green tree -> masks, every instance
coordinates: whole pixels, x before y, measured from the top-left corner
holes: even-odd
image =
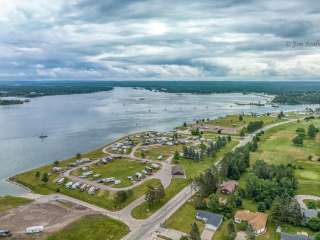
[[[316,137],[318,130],[312,123],[310,126],[309,124],[308,131],[308,136],[313,139]]]
[[[125,191],[118,191],[118,193],[117,191],[114,199],[116,204],[116,205],[120,205],[126,201],[128,197],[128,193]]]
[[[35,177],[38,178],[40,177],[40,172],[38,170],[35,174]]]
[[[145,200],[149,203],[147,204],[152,205],[156,202],[159,202],[161,199],[165,197],[165,193],[163,185],[161,183],[157,186],[148,186],[148,189],[145,195]]]
[[[314,235],[314,240],[320,240],[320,232],[319,232]]]
[[[303,137],[300,135],[295,136],[292,140],[293,144],[298,146],[302,146],[303,144]]]
[[[240,136],[245,136],[246,130],[245,128],[242,128],[240,132]]]
[[[239,116],[239,121],[243,121],[243,115],[241,113]]]
[[[196,223],[193,223],[191,227],[190,238],[192,240],[201,240],[201,237],[199,229]]]
[[[285,117],[284,112],[282,110],[278,115],[278,119],[283,119],[281,118]]]
[[[218,212],[220,208],[219,198],[217,194],[213,193],[209,196],[209,199],[207,205],[208,209],[213,212]]]
[[[227,235],[226,240],[234,240],[236,236],[236,230],[234,222],[231,220],[230,220],[227,226],[228,237]]]
[[[181,235],[180,240],[188,240],[190,239],[186,236],[182,236]]]
[[[43,173],[42,176],[41,181],[45,183],[46,183],[50,180],[49,179],[48,173]]]
[[[266,204],[263,202],[259,202],[257,208],[258,211],[261,212],[265,212],[266,210]]]
[[[82,155],[81,153],[77,153],[76,156],[77,159],[79,159],[83,156]]]
[[[309,219],[307,223],[307,226],[314,231],[320,231],[320,218],[318,217],[314,217],[310,219]]]
[[[177,151],[175,151],[173,159],[176,161],[178,161],[180,157],[179,152]]]
[[[255,240],[256,238],[255,233],[251,225],[249,224],[248,223],[246,231],[247,237],[248,240]]]

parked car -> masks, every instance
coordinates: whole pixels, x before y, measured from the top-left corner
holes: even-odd
[[[12,235],[10,231],[5,229],[0,229],[0,238],[5,237],[11,237]]]

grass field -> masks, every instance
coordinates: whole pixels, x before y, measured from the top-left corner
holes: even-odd
[[[91,216],[87,216],[71,224],[60,231],[48,237],[47,240],[80,240],[78,239],[85,240],[119,240],[129,232],[129,228],[124,224],[120,222],[104,216],[100,215],[95,215]]]
[[[94,172],[94,174],[101,174],[101,178],[111,177],[115,177],[116,179],[121,180],[121,183],[117,185],[112,185],[112,187],[125,187],[129,186],[133,184],[133,182],[126,177],[134,175],[137,172],[141,172],[146,166],[147,165],[139,161],[134,161],[126,158],[122,158],[120,159],[116,159],[109,163],[104,165],[96,165],[94,164],[90,166],[90,170]],[[82,172],[80,168],[73,172],[73,174],[78,176],[82,174]]]
[[[176,145],[172,146],[166,145],[158,145],[154,146],[145,146],[141,147],[146,149],[142,152],[144,152],[145,156],[146,159],[155,160],[159,160],[158,158],[161,154],[162,155],[162,159],[161,160],[165,160],[169,157],[175,153],[175,151],[181,151],[182,149],[182,145]],[[141,157],[142,150],[140,147],[135,154],[137,157]]]
[[[207,169],[215,162],[223,157],[226,152],[230,152],[238,143],[238,141],[232,141],[229,143],[223,148],[218,151],[215,157],[205,157],[202,161],[198,162],[188,159],[181,158],[178,162],[178,163],[182,165],[182,166],[185,171],[187,178],[194,178]]]
[[[139,219],[146,219],[158,210],[172,198],[178,193],[186,186],[187,186],[188,182],[186,179],[182,179],[178,178],[177,179],[173,179],[169,186],[165,189],[165,196],[160,202],[153,205],[154,206],[148,206],[150,205],[146,202],[145,202],[133,209],[131,213],[134,218]]]
[[[187,202],[174,213],[171,217],[166,220],[165,225],[166,228],[173,229],[186,233],[190,233],[191,229],[191,225],[195,222],[196,222],[198,226],[200,231],[202,231],[204,227],[204,223],[201,221],[196,220],[195,216],[196,214],[196,210],[194,207],[193,203],[189,201],[190,202]]]
[[[255,117],[248,115],[244,115],[242,121],[239,120],[239,115],[230,115],[223,117],[209,121],[209,123],[215,125],[223,127],[234,128],[232,127],[240,128],[245,127],[249,122],[254,121],[263,121],[265,125],[271,124],[274,123],[281,121],[278,118],[270,116],[261,116]]]
[[[54,174],[49,177],[49,183],[43,183],[40,178],[35,178],[35,174],[38,170],[41,174],[44,172],[49,172],[52,166],[46,166],[15,176],[15,180],[20,183],[28,187],[33,191],[37,193],[43,194],[47,194],[54,193],[59,189],[60,194],[61,193],[78,199],[107,209],[112,210],[120,209],[126,206],[130,203],[144,194],[147,189],[147,185],[151,185],[159,183],[159,180],[155,179],[150,179],[138,186],[132,189],[132,194],[123,204],[119,205],[115,205],[114,199],[114,195],[110,192],[103,190],[98,190],[95,195],[90,195],[86,192],[82,192],[79,190],[75,190],[67,189],[63,186],[60,186],[54,183],[54,180],[59,176],[56,174]]]
[[[286,164],[290,163],[297,166],[296,175],[299,181],[298,194],[311,194],[320,196],[320,163],[318,160],[320,157],[320,134],[317,135],[316,139],[305,138],[303,146],[295,146],[291,140],[296,134],[295,130],[299,127],[307,128],[312,122],[316,127],[320,128],[320,120],[308,121],[310,122],[302,121],[300,123],[286,124],[270,130],[261,138],[258,151],[251,154],[251,162],[261,159],[269,163],[278,164]],[[313,160],[308,160],[310,155]]]
[[[25,198],[10,196],[0,196],[0,212],[2,212],[8,210],[12,208],[15,208],[21,205],[24,205],[29,203],[33,201]]]

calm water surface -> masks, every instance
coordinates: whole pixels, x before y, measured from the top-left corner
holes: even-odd
[[[0,195],[7,194],[21,194],[24,190],[5,181],[6,178],[20,172],[58,160],[70,157],[77,153],[91,150],[110,142],[123,135],[143,130],[158,130],[162,131],[169,130],[185,121],[208,117],[213,118],[232,113],[279,111],[270,107],[238,106],[236,102],[246,103],[259,101],[264,102],[269,98],[255,95],[229,94],[218,94],[200,95],[163,93],[131,88],[115,88],[114,91],[89,94],[58,96],[51,96],[33,99],[30,103],[22,105],[0,107]],[[297,110],[306,108],[302,106],[281,106],[281,110]],[[50,136],[42,142],[38,137],[42,133]]]

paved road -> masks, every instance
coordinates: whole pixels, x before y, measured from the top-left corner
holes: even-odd
[[[44,202],[56,199],[62,199],[82,205],[107,216],[117,219],[127,224],[131,231],[130,233],[123,238],[123,240],[152,240],[155,232],[164,232],[160,225],[162,223],[181,207],[184,203],[188,201],[195,192],[192,189],[191,185],[188,185],[161,208],[149,218],[144,220],[140,220],[134,219],[131,215],[131,210],[145,201],[143,196],[136,200],[120,211],[114,212],[101,208],[83,201],[60,194],[55,194],[46,196],[42,196],[37,194],[28,194],[27,197],[35,199],[35,200]],[[235,149],[242,146],[251,141],[255,134],[262,130],[264,131],[280,125],[296,121],[296,120],[291,120],[274,124],[264,127],[256,132],[241,139],[238,145],[233,148]],[[161,162],[163,170],[163,175],[159,173],[164,186],[167,187],[171,181],[171,173],[168,175],[171,159],[167,159],[169,160]],[[134,156],[134,150],[133,153],[126,156],[139,160],[145,161],[145,159],[138,158]],[[136,145],[135,151],[138,147]],[[219,160],[216,164],[219,164]]]
[[[118,188],[99,183],[76,176],[71,175],[71,172],[77,169],[97,163],[100,160],[96,160],[70,169],[63,173],[60,177],[62,176],[67,178],[74,182],[79,182],[87,184],[103,190],[115,192],[132,189],[142,184],[147,180],[155,178],[160,180],[164,187],[168,187],[170,185],[172,177],[171,173],[171,169],[172,165],[170,164],[173,157],[174,156],[170,156],[167,160],[163,161],[155,161],[153,160],[140,158],[135,156],[136,151],[141,145],[140,143],[134,147],[129,155],[121,154],[115,154],[108,152],[109,145],[102,150],[104,153],[114,157],[118,157],[119,156],[124,157],[130,159],[134,161],[141,161],[145,162],[146,161],[156,163],[162,167],[156,173],[147,177],[141,181],[136,182],[130,186]]]
[[[152,239],[153,233],[157,231],[160,227],[160,224],[164,222],[168,218],[186,202],[190,199],[191,195],[191,185],[189,185],[186,187],[160,209],[145,221],[138,229],[134,230],[122,239],[127,240],[136,240],[145,239],[147,240]],[[243,146],[252,140],[255,135],[256,134],[261,131],[265,131],[278,126],[292,122],[297,121],[296,120],[292,120],[281,122],[266,126],[251,134],[241,139],[238,145],[234,147],[234,149]],[[219,160],[216,164],[219,164]],[[196,192],[192,192],[193,195]]]
[[[303,209],[307,209],[307,207],[305,203],[302,201],[307,200],[311,200],[320,201],[320,197],[319,196],[309,195],[296,195],[295,198],[298,202],[301,208]]]

